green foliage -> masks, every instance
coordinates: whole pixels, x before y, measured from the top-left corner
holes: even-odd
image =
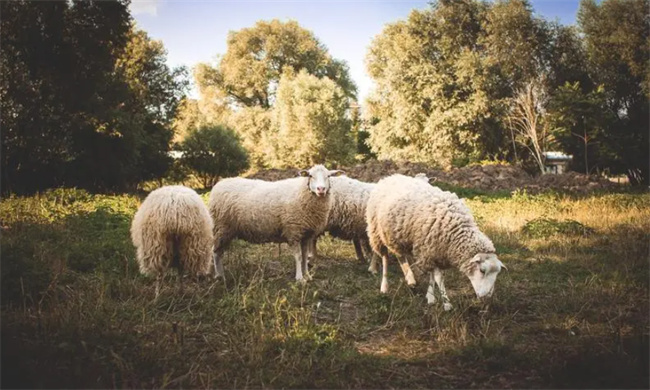
[[[169,125],[184,87],[182,69],[170,70],[166,65],[165,52],[160,42],[150,40],[144,32],[134,30],[127,8],[128,1],[102,2],[98,1],[40,2],[17,1],[1,3],[3,52],[2,59],[3,76],[0,91],[3,123],[2,140],[2,179],[4,192],[31,192],[64,184],[102,191],[131,189],[140,181],[162,176],[168,168],[170,161],[167,154],[172,133]]]
[[[204,64],[199,67],[201,77],[196,78],[200,87],[216,86],[233,102],[241,106],[270,108],[275,98],[275,88],[286,68],[296,73],[303,70],[320,78],[326,77],[335,81],[343,90],[346,96],[352,98],[356,93],[356,87],[349,77],[347,65],[343,62],[334,59],[328,54],[326,49],[311,32],[303,28],[296,21],[282,22],[276,19],[271,21],[258,21],[255,26],[231,32],[228,37],[228,49],[221,59],[217,68],[212,68]]]
[[[235,130],[242,140],[242,144],[249,154],[252,166],[259,168],[269,167],[272,163],[271,158],[274,154],[273,143],[274,139],[277,135],[271,130],[273,112],[260,107],[244,107],[231,114],[229,122]]]
[[[615,152],[622,164],[612,166],[613,173],[626,173],[633,184],[650,183],[650,168],[648,164],[648,129],[650,125],[650,68],[646,65],[650,54],[650,25],[646,18],[650,4],[649,0],[607,0],[597,3],[592,0],[582,0],[578,15],[578,23],[583,33],[591,76],[598,85],[603,85],[605,92],[608,110],[616,119],[607,130],[610,146]]]
[[[492,155],[501,158],[509,157],[509,134],[504,125],[508,99],[513,96],[516,90],[542,71],[554,74],[560,69],[552,60],[559,52],[570,58],[571,52],[557,48],[558,42],[565,43],[570,39],[556,40],[556,35],[563,35],[562,27],[549,24],[533,15],[531,6],[525,1],[515,0],[492,3],[466,0],[434,2],[429,10],[412,12],[407,20],[388,25],[380,35],[375,38],[368,52],[368,71],[378,85],[377,92],[368,99],[369,141],[373,151],[381,158],[418,161],[449,167],[456,161],[473,162]],[[571,68],[565,59],[563,69]]]
[[[204,124],[228,126],[236,131],[249,154],[251,165],[256,168],[280,167],[295,164],[306,164],[310,161],[338,163],[350,160],[355,145],[346,113],[349,101],[355,98],[356,87],[350,78],[346,64],[333,58],[313,34],[293,21],[286,22],[272,21],[259,21],[252,27],[231,32],[228,38],[228,49],[216,66],[198,64],[194,70],[194,77],[201,95],[199,100],[188,104],[178,121],[177,134],[187,134],[192,127]],[[301,137],[303,131],[307,137]]]
[[[596,170],[602,170],[608,167],[616,167],[618,159],[613,148],[614,144],[610,131],[615,119],[607,107],[606,95],[602,86],[588,93],[583,92],[579,83],[576,82],[559,87],[549,103],[549,121],[554,143],[563,150],[574,156],[572,166],[575,170],[584,172],[588,174]]]
[[[521,229],[523,233],[530,237],[537,238],[547,238],[555,234],[570,235],[584,235],[593,234],[594,230],[574,220],[559,221],[555,219],[542,217],[528,221]]]
[[[177,149],[182,152],[181,163],[195,173],[200,179],[205,188],[210,188],[222,177],[235,176],[249,168],[248,156],[245,149],[241,145],[238,137],[233,130],[220,126],[202,126],[188,134]]]
[[[283,167],[309,166],[326,162],[340,165],[349,162],[354,152],[354,144],[351,132],[350,121],[347,117],[348,101],[343,91],[331,80],[326,78],[320,79],[303,70],[296,75],[286,74],[281,78],[278,88],[276,104],[273,109],[272,131],[276,137],[272,137],[274,153],[272,162],[268,165]]]

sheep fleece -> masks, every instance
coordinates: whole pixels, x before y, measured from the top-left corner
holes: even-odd
[[[230,178],[222,180],[213,187],[209,203],[210,212],[215,222],[214,231],[215,248],[223,247],[236,238],[245,240],[252,243],[279,242],[297,243],[307,237],[312,237],[323,232],[325,228],[331,204],[331,197],[329,193],[323,197],[318,197],[309,190],[307,177],[298,177],[272,182],[254,179]]]
[[[367,225],[365,216],[367,203],[371,190],[375,187],[375,183],[366,183],[344,176],[331,178],[331,189],[333,200],[326,229],[333,236],[344,240],[363,239],[367,239]]]
[[[370,195],[366,213],[370,243],[374,251],[381,254],[382,246],[399,256],[412,255],[417,259],[417,264],[424,270],[429,270],[434,267],[445,268],[455,266],[463,270],[469,268],[472,257],[478,253],[494,253],[495,249],[489,238],[480,232],[469,209],[455,194],[441,190],[421,180],[397,174],[380,180]]]
[[[176,265],[182,270],[194,275],[207,274],[211,271],[212,222],[206,206],[198,194],[192,189],[182,186],[166,186],[153,191],[148,195],[136,213],[132,222],[131,235],[133,243],[137,250],[137,258],[141,272],[147,274],[161,274],[172,265]],[[179,264],[174,264],[174,245],[178,245]]]

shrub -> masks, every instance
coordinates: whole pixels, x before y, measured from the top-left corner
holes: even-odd
[[[523,233],[530,237],[537,238],[544,238],[549,237],[555,234],[574,235],[588,235],[593,234],[594,230],[574,220],[559,221],[555,219],[543,218],[537,218],[527,222],[522,228]]]
[[[241,144],[239,139],[233,130],[219,125],[213,126],[205,125],[190,132],[180,145],[179,149],[183,154],[180,162],[195,173],[205,188],[213,186],[220,177],[236,175],[249,168],[248,154]]]

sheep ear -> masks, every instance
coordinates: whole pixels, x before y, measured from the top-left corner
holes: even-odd
[[[305,170],[301,170],[300,172],[299,170],[298,176],[302,177],[306,177],[310,176],[309,171]]]
[[[437,181],[437,177],[431,177],[433,178],[429,178],[429,183],[433,183]]]
[[[329,176],[331,177],[335,177],[340,176],[345,174],[345,172],[341,170],[330,170],[329,172]]]
[[[474,256],[470,262],[479,264],[483,262],[483,260],[479,253],[478,254]]]
[[[497,260],[499,264],[501,267],[502,268],[509,272],[509,269],[499,260]]]

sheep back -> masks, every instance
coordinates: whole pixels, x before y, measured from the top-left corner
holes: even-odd
[[[134,216],[131,227],[131,237],[136,250],[136,255],[141,273],[149,274],[161,274],[171,266],[177,266],[183,270],[195,275],[206,274],[210,273],[211,269],[212,221],[205,205],[199,195],[192,189],[182,186],[166,186],[153,191],[147,196]],[[174,251],[177,251],[179,264],[174,264]]]
[[[375,252],[380,253],[382,246],[399,256],[410,255],[415,256],[420,266],[426,269],[435,266],[441,268],[453,266],[464,268],[464,262],[469,261],[476,253],[495,253],[494,247],[491,241],[479,231],[475,221],[466,205],[454,194],[432,186],[422,180],[400,175],[393,175],[379,181],[369,197],[366,213],[370,244]]]
[[[347,240],[360,239],[365,239],[367,236],[367,225],[365,216],[366,212],[366,207],[370,192],[374,188],[375,184],[362,182],[345,176],[331,178],[332,204],[328,219],[326,229],[334,237]]]
[[[299,177],[272,182],[254,179],[238,178],[230,178],[222,180],[214,186],[211,192],[209,204],[210,212],[215,222],[213,231],[216,249],[222,247],[234,239],[242,239],[252,243],[279,242],[298,243],[302,238],[322,233],[325,228],[331,203],[331,196],[317,197],[308,189],[308,178]]]

